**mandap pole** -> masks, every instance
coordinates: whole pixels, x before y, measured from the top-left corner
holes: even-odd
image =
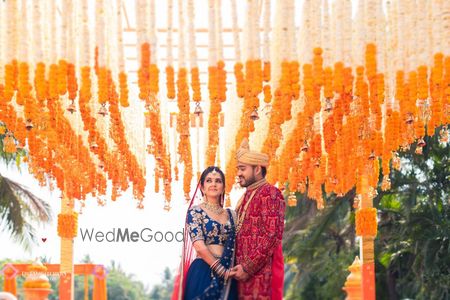
[[[73,253],[74,236],[67,233],[72,233],[76,234],[77,227],[76,216],[73,211],[74,204],[73,200],[69,199],[63,192],[63,197],[61,205],[61,213],[58,217],[58,233],[61,239],[60,275],[59,296],[61,300],[74,300],[74,276]]]
[[[371,194],[369,188],[367,174],[362,179],[362,195],[359,212],[357,212],[356,222],[362,229],[357,230],[357,235],[360,235],[360,250],[361,264],[362,286],[362,299],[367,300],[376,300],[375,277],[374,250],[374,241],[376,234],[376,228],[377,224],[376,217],[376,209],[373,208],[373,203]]]

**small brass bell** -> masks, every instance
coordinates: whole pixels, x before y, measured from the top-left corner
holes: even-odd
[[[67,108],[67,109],[72,115],[76,110],[76,108],[74,103],[72,100],[72,102]]]
[[[259,118],[258,111],[257,113],[257,108],[255,108],[250,115],[250,118],[254,121],[258,120]]]
[[[422,148],[427,145],[426,144],[426,143],[423,138],[420,138],[417,143],[418,148],[419,147],[423,147]]]
[[[333,108],[333,106],[331,102],[331,99],[330,98],[326,98],[326,101],[324,109],[326,112],[330,112]]]
[[[25,126],[27,130],[30,130],[34,127],[31,120],[29,118],[26,122],[26,125]]]
[[[308,143],[306,142],[308,141],[305,141],[303,147],[302,145],[301,151],[306,152],[308,151],[309,147]]]
[[[292,191],[288,197],[288,205],[289,207],[293,207],[297,206],[297,199],[294,192],[293,193]]]
[[[103,106],[99,109],[98,114],[102,115],[103,117],[107,115],[107,110],[105,105],[101,105]]]
[[[203,112],[203,111],[200,105],[200,102],[198,102],[197,101],[196,106],[194,110],[194,114],[195,116],[199,116],[204,113]]]
[[[408,114],[408,116],[405,122],[407,122],[405,123],[409,125],[412,124],[414,121],[414,119],[412,115],[410,114]]]
[[[169,202],[166,202],[164,206],[164,211],[165,209],[168,213],[170,211],[171,207]]]

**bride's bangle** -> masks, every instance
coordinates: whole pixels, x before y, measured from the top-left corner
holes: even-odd
[[[210,265],[210,269],[214,270],[217,265],[220,264],[220,260],[218,259],[216,260]]]

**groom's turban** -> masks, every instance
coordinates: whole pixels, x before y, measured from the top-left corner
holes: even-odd
[[[237,150],[236,154],[236,158],[238,162],[245,164],[254,165],[254,166],[258,165],[266,167],[270,166],[269,165],[269,156],[266,154],[254,151],[250,151],[248,141],[245,137],[242,142],[239,149]]]

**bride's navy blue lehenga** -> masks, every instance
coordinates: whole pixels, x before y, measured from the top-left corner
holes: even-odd
[[[211,218],[207,214],[199,205],[197,205],[188,210],[187,223],[187,227],[189,235],[193,243],[198,240],[203,240],[206,245],[210,245],[215,244],[224,246],[224,250],[219,262],[226,268],[230,268],[234,266],[235,236],[235,224],[231,210],[226,210],[229,216],[229,220],[226,224],[222,224]],[[219,277],[211,270],[209,265],[202,258],[196,258],[191,264],[187,273],[184,295],[184,300],[198,300],[203,299],[212,300],[216,299],[233,300],[237,300],[237,283],[235,279],[230,279],[226,283],[224,279]]]

